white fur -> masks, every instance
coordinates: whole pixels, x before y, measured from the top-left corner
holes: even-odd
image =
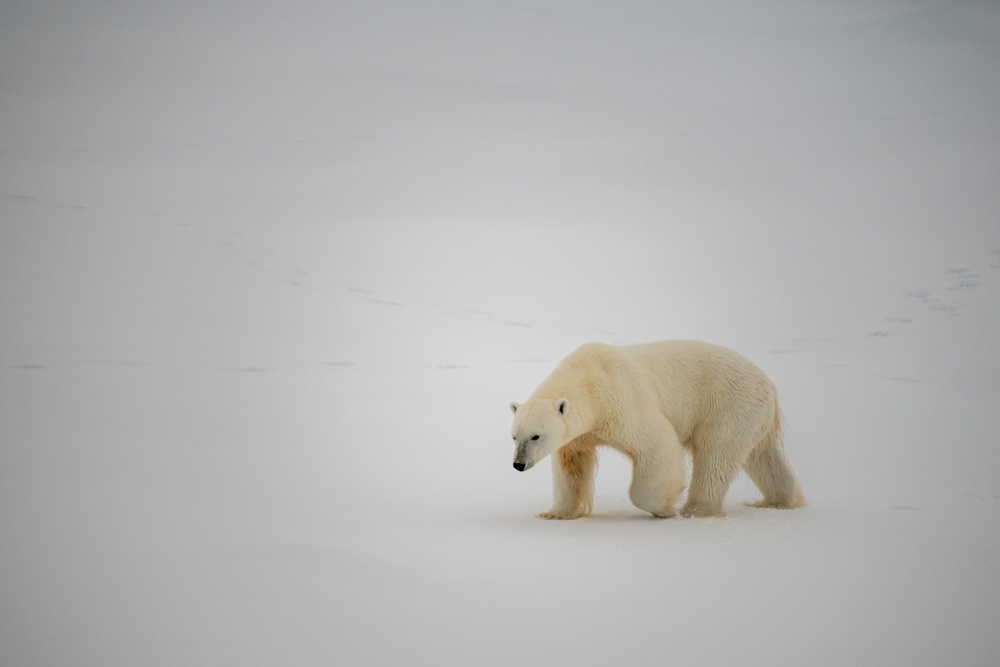
[[[595,343],[586,344],[564,359],[524,404],[512,403],[515,467],[527,469],[552,454],[554,501],[550,510],[537,516],[549,519],[571,519],[588,515],[592,508],[597,445],[608,445],[629,457],[634,465],[629,497],[636,506],[658,517],[676,516],[675,504],[685,487],[684,458],[689,453],[693,461],[691,483],[682,513],[686,516],[722,516],[725,493],[743,468],[764,495],[756,507],[799,508],[805,502],[798,482],[783,453],[780,412],[774,386],[761,370],[740,354],[720,346],[694,341],[666,341],[642,345],[618,347]]]

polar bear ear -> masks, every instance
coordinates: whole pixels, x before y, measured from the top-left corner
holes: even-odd
[[[512,402],[510,405],[510,409],[512,413],[516,414],[517,410],[520,408],[520,404],[516,402]]]
[[[565,415],[568,409],[568,399],[563,398],[558,401],[556,406],[557,410],[561,415]]]

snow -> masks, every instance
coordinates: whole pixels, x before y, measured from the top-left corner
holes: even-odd
[[[85,0],[63,5],[9,1],[0,10],[0,661],[13,665],[556,665],[659,664],[822,665],[987,665],[1000,653],[1000,188],[1000,8],[995,3],[882,0],[871,2],[445,2],[126,3],[114,10]],[[757,491],[741,476],[727,498],[727,518],[656,521],[627,502],[628,462],[603,452],[594,516],[569,523],[540,521],[552,493],[546,466],[520,475],[511,468],[508,402],[523,399],[560,358],[585,340],[628,343],[685,336],[727,344],[755,360],[777,383],[788,421],[786,449],[811,505],[788,513],[745,507]]]

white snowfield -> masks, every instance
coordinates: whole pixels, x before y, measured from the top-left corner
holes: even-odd
[[[916,0],[747,2],[234,2],[126,3],[113,11],[92,0],[60,4],[15,0],[0,7],[0,665],[540,665],[995,665],[1000,646],[1000,4]],[[656,519],[628,502],[629,463],[611,451],[602,452],[593,516],[563,523],[535,519],[552,502],[548,461],[523,474],[512,469],[509,401],[524,399],[560,358],[587,340],[626,344],[671,338],[712,340],[749,356],[776,383],[787,421],[785,449],[810,505],[788,512],[747,507],[759,494],[743,476],[727,494],[725,519]]]

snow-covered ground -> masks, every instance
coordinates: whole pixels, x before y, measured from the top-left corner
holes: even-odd
[[[914,0],[763,2],[281,2],[59,3],[13,0],[0,7],[0,665],[994,665],[1000,649],[1000,4]],[[786,448],[811,505],[787,513],[744,507],[757,491],[742,477],[730,493],[722,520],[656,520],[629,505],[627,463],[612,452],[603,453],[594,516],[566,523],[533,519],[551,500],[547,463],[523,475],[512,470],[508,402],[525,398],[557,360],[588,339],[625,344],[680,336],[726,343],[755,360],[777,383],[788,421]]]

